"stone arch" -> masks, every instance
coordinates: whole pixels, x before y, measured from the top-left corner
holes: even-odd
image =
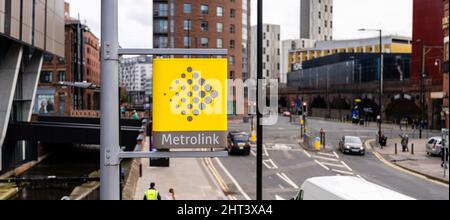
[[[325,99],[326,98],[324,98],[320,96],[316,97],[311,101],[310,107],[312,108],[323,109],[324,109],[328,107],[327,103]]]
[[[405,118],[409,120],[410,124],[413,120],[418,118],[420,114],[420,109],[413,99],[410,99],[403,97],[399,98],[394,98],[387,106],[385,111],[386,113],[387,120],[390,121],[398,122]]]

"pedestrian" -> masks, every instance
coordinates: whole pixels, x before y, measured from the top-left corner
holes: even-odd
[[[135,109],[133,112],[132,119],[137,120],[139,120],[139,115]]]
[[[169,191],[169,193],[167,194],[165,199],[168,200],[176,200],[176,196],[174,191],[175,190],[171,188]]]
[[[402,152],[409,152],[408,143],[409,145],[409,139],[408,135],[404,134],[405,135],[400,136],[401,138]]]
[[[149,190],[147,190],[144,194],[144,200],[161,200],[161,197],[158,190],[154,187],[156,187],[156,185],[155,183],[151,183],[150,186]]]
[[[441,167],[446,168],[447,168],[447,164],[446,164],[448,161],[449,154],[447,153],[449,153],[447,148],[446,147],[442,147],[441,150],[441,156],[442,162]]]

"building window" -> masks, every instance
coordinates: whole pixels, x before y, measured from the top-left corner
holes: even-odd
[[[184,36],[184,47],[191,47],[192,45],[192,37],[188,36]]]
[[[223,39],[219,38],[217,40],[217,48],[223,48]]]
[[[223,17],[224,13],[224,8],[222,7],[217,7],[217,16],[219,17]]]
[[[201,46],[204,47],[208,47],[209,43],[209,39],[206,37],[202,37],[201,40]]]
[[[63,71],[59,71],[58,76],[59,74],[59,82],[65,82],[66,80],[65,73],[67,72]]]
[[[201,5],[201,9],[200,7],[201,11],[201,14],[206,15],[209,13],[209,6],[207,5]]]
[[[222,33],[223,31],[223,23],[217,23],[216,28],[218,33]]]
[[[184,20],[184,29],[185,31],[192,30],[192,21],[190,20]]]
[[[235,40],[230,40],[230,48],[233,49],[235,48]]]
[[[201,24],[201,31],[208,31],[209,29],[208,21],[202,21]]]
[[[235,77],[235,72],[234,71],[230,71],[230,79],[234,79]]]
[[[53,79],[52,81],[52,77],[53,73],[49,71],[42,71],[41,74],[40,79],[40,83],[52,83]]]
[[[236,13],[235,9],[230,9],[230,18],[235,18],[236,14]]]
[[[189,14],[192,13],[192,5],[190,4],[184,4],[184,12],[185,14]]]
[[[231,55],[229,58],[229,62],[232,66],[233,65],[235,64],[235,56]]]
[[[233,25],[230,25],[230,33],[235,33],[235,29],[236,31],[235,26],[236,25],[231,24]]]

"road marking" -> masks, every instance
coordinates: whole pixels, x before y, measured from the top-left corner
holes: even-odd
[[[362,176],[358,175],[357,176],[357,177],[367,182]]]
[[[278,166],[274,163],[272,159],[268,159],[270,160],[264,160],[263,163],[268,169],[278,169]]]
[[[324,157],[318,156],[313,156],[313,158],[317,159],[330,161],[335,162],[339,162],[339,160],[331,158]]]
[[[306,150],[302,150],[302,151],[308,158],[312,158],[312,157]]]
[[[328,166],[342,168],[347,168],[343,165],[339,164],[334,164],[325,162],[321,162],[323,165]]]
[[[279,201],[285,200],[287,200],[282,197],[278,195],[277,196],[276,194],[275,199]]]
[[[284,190],[286,188],[284,187],[280,184],[278,185],[280,189]]]
[[[329,168],[318,161],[316,160],[313,161],[323,168],[328,171],[331,170]]]
[[[341,174],[353,176],[354,174],[355,173],[340,170],[332,169],[333,172],[336,172]]]
[[[255,157],[257,157],[257,155],[255,151],[256,150],[251,150],[251,154]]]
[[[318,153],[319,155],[331,157],[335,157],[334,154],[325,153],[319,152]]]
[[[298,189],[300,188],[284,173],[277,173],[277,176],[293,187],[293,188]]]
[[[263,148],[264,152],[263,156],[269,157],[269,153],[268,153],[266,145],[264,143]]]
[[[281,150],[283,151],[290,150],[293,148],[283,144],[276,144],[271,148],[274,150]]]
[[[248,195],[242,188],[236,180],[225,167],[222,163],[218,158],[215,158],[215,160],[219,166],[225,173],[228,177],[233,183],[237,188],[242,195],[243,195],[246,200],[251,200],[251,199]]]
[[[210,172],[214,177],[222,190],[225,194],[226,194],[230,192],[230,190],[223,179],[220,175],[215,167],[212,163],[211,159],[210,158],[206,158],[205,157],[204,162],[206,166],[210,171]],[[229,199],[234,199],[229,196]]]
[[[353,172],[353,170],[343,161],[340,162],[350,171]]]
[[[449,184],[446,184],[439,181],[433,180],[425,176],[421,175],[418,174],[402,168],[390,162],[385,159],[377,152],[373,150],[369,143],[369,142],[373,142],[376,140],[369,140],[365,142],[365,144],[367,149],[371,149],[371,150],[375,157],[379,158],[377,159],[379,160],[386,165],[392,168],[411,175],[424,180],[431,182],[444,187],[449,188]]]
[[[340,159],[339,155],[334,151],[333,150],[333,154],[337,157],[336,158]]]

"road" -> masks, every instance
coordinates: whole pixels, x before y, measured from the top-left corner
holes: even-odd
[[[308,126],[311,131],[319,131],[322,127],[327,133],[327,150],[320,153],[308,152],[302,149],[298,143],[300,126],[289,124],[289,118],[280,118],[275,126],[265,126],[264,131],[264,172],[263,176],[264,200],[279,200],[290,199],[294,197],[305,180],[312,177],[341,175],[358,177],[420,200],[449,200],[449,187],[429,181],[390,167],[384,164],[370,152],[363,156],[344,155],[336,150],[339,138],[345,135],[359,136],[364,140],[373,139],[378,131],[377,126],[363,127],[350,124],[314,119],[308,119]],[[215,164],[232,192],[237,199],[256,199],[256,152],[254,148],[250,157],[237,156],[213,160]],[[234,122],[230,122],[229,130],[250,130],[250,125]],[[398,129],[389,129],[384,132],[389,137],[397,137],[405,132]],[[432,136],[431,132],[426,134]]]

